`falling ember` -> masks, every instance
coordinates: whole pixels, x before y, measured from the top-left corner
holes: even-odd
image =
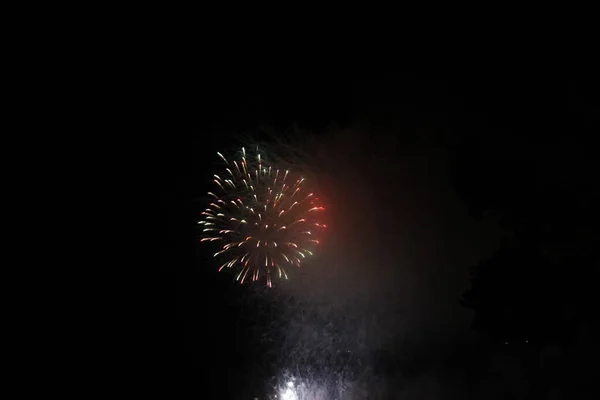
[[[200,240],[201,242],[210,241],[220,240],[223,238],[219,237],[212,237],[208,238],[203,238]]]
[[[312,256],[326,225],[322,223],[322,213],[325,209],[310,191],[310,183],[303,177],[299,177],[289,170],[280,170],[271,166],[263,154],[247,155],[244,147],[236,160],[228,159],[221,153],[216,153],[226,165],[222,165],[222,170],[213,176],[213,183],[218,189],[207,194],[215,200],[201,213],[203,220],[197,222],[203,233],[201,242],[221,241],[221,246],[212,256],[220,260],[218,270],[233,268],[237,271],[235,279],[241,283],[261,281],[271,288],[273,284],[271,274],[275,273],[278,278],[289,279],[285,269],[290,266],[299,267]]]
[[[221,189],[226,190],[221,184],[218,180],[215,179],[214,181]]]
[[[227,163],[227,161],[223,155],[219,152],[216,153]]]

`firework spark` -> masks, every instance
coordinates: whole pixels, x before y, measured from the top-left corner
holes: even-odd
[[[242,283],[247,280],[257,281],[263,279],[270,288],[274,277],[287,279],[286,268],[291,266],[300,267],[302,262],[314,254],[314,248],[322,231],[326,228],[320,218],[325,208],[319,203],[319,199],[307,188],[305,179],[301,177],[295,178],[290,170],[280,170],[268,165],[257,149],[256,156],[249,158],[244,147],[236,160],[228,160],[222,153],[217,153],[225,165],[222,173],[213,175],[214,191],[208,193],[211,198],[209,205],[201,214],[203,219],[197,223],[202,225],[203,237],[201,242],[216,242],[220,244],[219,250],[214,253],[214,257],[221,260],[220,271],[226,268],[237,268],[236,280]]]

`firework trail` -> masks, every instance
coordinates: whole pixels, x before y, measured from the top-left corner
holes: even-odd
[[[203,237],[200,242],[219,242],[220,248],[213,256],[223,262],[219,268],[219,272],[225,268],[233,268],[240,269],[235,278],[242,283],[249,278],[253,281],[264,280],[268,286],[272,287],[272,277],[287,278],[286,268],[290,266],[300,267],[303,261],[308,257],[314,255],[314,250],[326,225],[322,223],[320,216],[325,209],[313,193],[308,190],[304,177],[294,178],[289,170],[274,169],[266,163],[257,149],[255,157],[248,157],[243,147],[238,159],[229,161],[222,153],[217,153],[225,164],[222,173],[213,175],[216,190],[207,193],[212,197],[212,201],[202,213],[203,219],[197,223],[202,225]]]

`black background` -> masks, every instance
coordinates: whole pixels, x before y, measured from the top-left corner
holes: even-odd
[[[561,76],[531,78],[518,76],[478,77],[426,80],[403,74],[357,78],[334,74],[308,77],[298,73],[280,77],[269,76],[237,77],[215,75],[191,82],[181,82],[175,92],[173,132],[168,135],[160,159],[165,179],[162,200],[167,219],[161,253],[164,267],[177,273],[177,368],[182,391],[205,398],[253,398],[245,389],[251,387],[259,394],[262,383],[277,371],[269,371],[269,353],[244,338],[262,326],[250,313],[275,307],[267,296],[252,297],[253,290],[236,286],[230,276],[215,273],[209,257],[198,242],[195,222],[199,199],[207,189],[216,151],[233,147],[237,134],[256,131],[257,126],[268,126],[281,132],[294,124],[318,134],[334,122],[341,127],[361,126],[367,136],[383,131],[407,132],[407,140],[420,140],[422,132],[428,132],[435,146],[443,147],[448,156],[447,173],[452,187],[474,220],[478,222],[489,208],[501,209],[516,231],[542,218],[531,211],[531,202],[537,202],[531,188],[542,180],[581,181],[589,184],[582,194],[573,189],[564,197],[592,197],[596,192],[595,157],[592,136],[597,133],[598,113],[597,90],[592,81]],[[553,204],[544,215],[562,215],[569,221],[570,211]],[[553,171],[551,175],[539,174],[540,166]],[[528,287],[529,293],[535,293],[536,287]],[[592,257],[582,262],[595,262]]]

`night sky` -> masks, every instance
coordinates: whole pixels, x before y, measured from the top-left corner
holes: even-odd
[[[591,136],[598,133],[597,89],[590,82],[565,79],[472,78],[425,81],[407,75],[354,80],[337,75],[325,77],[216,78],[184,86],[178,93],[175,132],[168,132],[162,157],[167,179],[162,198],[167,216],[161,262],[177,274],[177,348],[180,391],[202,398],[265,399],[276,393],[286,370],[300,380],[328,387],[327,398],[334,399],[331,376],[351,382],[370,382],[363,390],[372,397],[346,392],[347,398],[422,398],[441,399],[546,398],[556,392],[568,398],[586,398],[585,372],[574,374],[560,387],[548,389],[549,369],[539,370],[536,359],[554,345],[573,364],[576,345],[581,342],[588,353],[597,351],[595,320],[591,282],[597,272],[598,180],[595,172],[597,153]],[[218,272],[209,247],[199,242],[198,222],[218,161],[216,152],[233,153],[245,144],[274,148],[282,138],[295,150],[279,156],[304,165],[315,176],[314,183],[327,205],[328,232],[317,256],[287,282],[274,281],[274,288],[236,283],[231,273]],[[576,397],[565,390],[576,383],[582,389]],[[486,275],[474,287],[474,270]]]

